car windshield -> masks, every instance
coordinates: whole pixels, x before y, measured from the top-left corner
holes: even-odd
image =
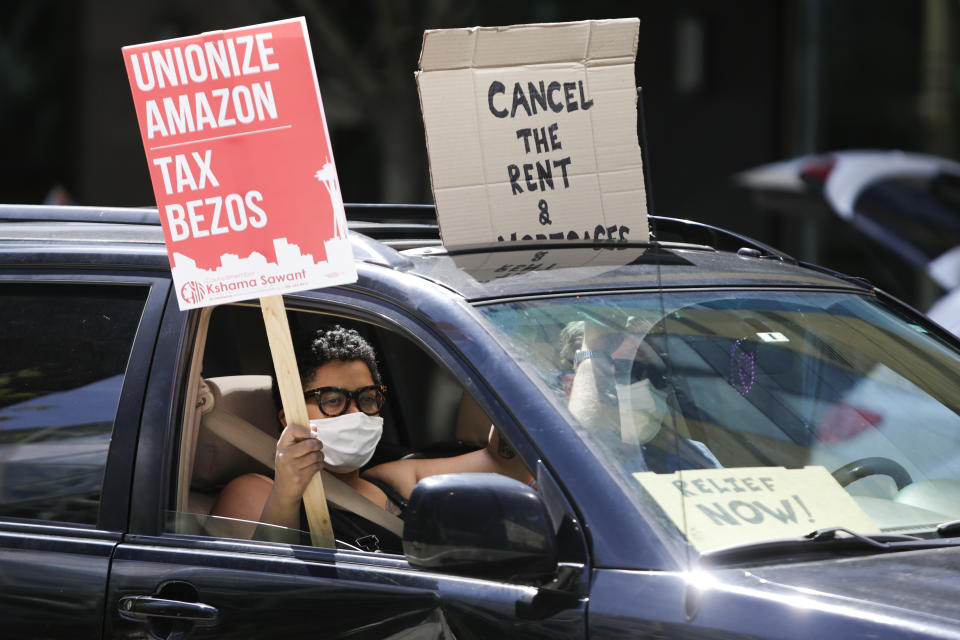
[[[652,508],[662,522],[703,552],[748,541],[800,535],[819,528],[841,526],[860,532],[924,533],[960,516],[960,352],[929,332],[915,319],[869,295],[838,292],[726,291],[667,293],[614,293],[487,304],[479,307],[521,363],[568,414],[585,444],[643,508]]]

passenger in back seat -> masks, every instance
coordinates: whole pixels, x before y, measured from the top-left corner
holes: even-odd
[[[496,472],[527,482],[533,480],[524,465],[500,439],[492,427],[487,448],[448,458],[395,460],[369,469],[361,475],[359,469],[370,460],[382,432],[381,408],[386,400],[386,387],[382,385],[373,349],[356,331],[337,326],[332,329],[319,331],[309,345],[298,354],[301,380],[306,398],[310,425],[287,425],[282,410],[278,416],[284,427],[276,446],[274,479],[258,474],[247,474],[234,479],[223,490],[213,508],[212,515],[256,521],[302,530],[301,499],[314,474],[324,468],[375,504],[395,515],[401,515],[414,485],[422,478],[436,474],[463,472]],[[356,528],[356,519],[349,520],[336,509],[330,509],[336,537],[354,539],[356,530],[345,535],[339,529]],[[382,549],[399,552],[399,541],[394,541]],[[383,538],[383,533],[375,524],[369,532]]]

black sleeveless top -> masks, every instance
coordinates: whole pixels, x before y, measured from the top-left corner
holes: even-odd
[[[341,541],[365,551],[390,553],[402,555],[403,551],[400,537],[380,525],[349,511],[328,503],[332,528],[336,540]],[[391,487],[381,481],[370,478],[363,478],[381,489],[392,502],[399,508],[401,521],[408,504],[407,500]],[[304,507],[301,501],[300,513],[301,529],[310,531]]]

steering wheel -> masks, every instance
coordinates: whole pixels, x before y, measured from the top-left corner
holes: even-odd
[[[886,475],[893,479],[899,491],[913,482],[909,473],[904,467],[894,460],[883,457],[865,457],[853,461],[833,471],[832,475],[840,485],[844,487],[857,480],[872,475]]]

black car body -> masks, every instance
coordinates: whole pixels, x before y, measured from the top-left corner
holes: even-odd
[[[311,329],[313,321],[361,327],[379,349],[392,399],[380,461],[408,454],[445,455],[483,444],[452,427],[461,399],[470,396],[536,476],[536,489],[495,476],[441,476],[423,481],[414,494],[401,555],[218,535],[215,522],[204,517],[219,484],[211,451],[230,459],[222,445],[204,439],[198,381],[271,374],[256,302],[185,312],[178,309],[157,214],[153,211],[3,206],[0,210],[0,286],[4,327],[0,374],[0,617],[4,634],[20,637],[199,638],[215,637],[484,638],[762,637],[767,638],[960,638],[960,555],[950,527],[898,526],[867,536],[833,531],[705,551],[690,542],[625,475],[617,475],[560,400],[551,375],[538,375],[536,354],[513,341],[514,311],[606,295],[650,299],[668,316],[695,322],[666,296],[704,296],[727,312],[741,299],[770,300],[777,314],[803,313],[814,323],[813,302],[777,302],[777,295],[822,296],[838,316],[848,297],[913,327],[939,373],[917,375],[948,414],[957,402],[946,390],[960,375],[955,339],[923,317],[860,281],[805,266],[748,240],[702,225],[655,218],[658,242],[643,246],[515,244],[450,254],[423,236],[434,231],[431,209],[348,208],[359,278],[355,284],[285,296],[294,335]],[[790,467],[792,459],[750,429],[740,431],[695,398],[683,415],[728,438],[717,457],[723,466],[737,466],[762,445],[771,465]],[[887,445],[863,438],[862,413],[849,434],[850,418],[828,423],[829,434],[801,424],[786,441],[789,451],[813,452],[813,443],[853,437],[851,461]],[[729,379],[722,391],[745,397],[777,375],[786,389],[792,365],[752,350],[771,365],[745,385]],[[674,377],[700,375],[683,361],[669,334],[663,339],[676,355]],[[905,459],[915,485],[936,472]],[[795,423],[788,401],[777,400],[780,424]],[[935,480],[957,477],[947,454]],[[832,364],[819,373],[818,383],[839,376]],[[775,343],[794,334],[762,330]],[[816,415],[847,410],[839,400]],[[850,380],[841,391],[869,395]],[[397,224],[363,221],[393,214]],[[244,459],[242,471],[257,470],[255,460]],[[926,438],[919,425],[910,437]]]

